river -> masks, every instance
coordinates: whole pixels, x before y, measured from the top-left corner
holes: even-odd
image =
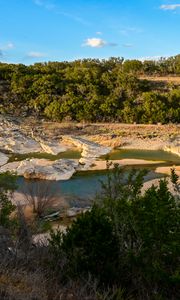
[[[64,197],[70,206],[87,206],[91,201],[94,197],[96,193],[100,192],[101,188],[101,181],[105,181],[107,177],[107,170],[103,171],[85,171],[77,172],[71,179],[64,181],[52,181],[52,189],[56,189],[61,197]],[[129,158],[134,159],[143,159],[147,161],[147,165],[137,165],[133,167],[138,168],[147,168],[149,171],[148,175],[145,177],[145,181],[157,178],[163,177],[162,174],[155,173],[155,168],[159,166],[167,166],[180,165],[180,157],[171,153],[159,150],[154,151],[148,150],[115,150],[110,153],[109,159],[113,160]],[[65,158],[79,158],[81,154],[77,151],[71,151],[62,153],[57,156],[47,155],[43,154],[39,155],[44,158],[54,159]],[[19,187],[17,191],[21,192],[25,182],[27,186],[28,185],[33,185],[35,181],[33,180],[25,180],[22,176],[18,180]],[[148,164],[149,160],[157,161],[157,164]],[[125,167],[126,174],[131,167]],[[25,157],[20,157],[19,155],[18,159],[24,159]],[[40,158],[38,154],[36,154],[36,157]],[[158,161],[163,161],[163,163],[158,163]],[[35,157],[31,153],[31,157]],[[47,181],[43,181],[45,185]]]

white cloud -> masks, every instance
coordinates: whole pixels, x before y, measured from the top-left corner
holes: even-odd
[[[28,53],[27,56],[29,58],[42,58],[46,56],[44,53],[32,51]]]
[[[98,35],[102,35],[102,32],[98,31],[95,33]]]
[[[117,44],[116,43],[108,42],[100,38],[89,38],[87,39],[86,39],[84,44],[81,46],[86,46],[94,48],[101,48],[107,46],[117,46]]]
[[[179,8],[180,8],[180,3],[178,4],[173,4],[165,5],[161,5],[160,8],[162,10],[175,10]]]
[[[104,40],[100,38],[88,38],[83,45],[83,46],[87,46],[95,48],[99,48],[103,47],[107,45],[107,42]]]

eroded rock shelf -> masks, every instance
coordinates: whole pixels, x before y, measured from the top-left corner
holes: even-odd
[[[10,171],[26,178],[56,180],[66,180],[72,177],[76,170],[85,170],[90,168],[96,158],[102,155],[109,153],[112,149],[109,147],[103,147],[98,144],[79,137],[73,137],[69,136],[65,138],[67,142],[46,140],[39,137],[35,136],[30,131],[29,135],[25,135],[17,125],[5,119],[1,119],[0,128],[0,149],[9,153],[9,155],[0,152],[0,173]],[[73,159],[60,159],[53,161],[46,159],[41,159],[29,158],[22,161],[18,161],[7,163],[10,155],[12,153],[24,154],[40,152],[49,153],[55,155],[61,152],[65,152],[68,148],[68,143],[70,148],[74,145],[82,151],[80,161]]]
[[[21,127],[21,126],[14,122],[2,117],[0,119],[0,173],[7,171],[15,172],[18,175],[23,176],[26,178],[54,180],[68,180],[76,171],[83,170],[90,170],[96,162],[98,158],[111,152],[114,147],[108,147],[83,137],[79,136],[65,135],[55,139],[45,134],[45,133],[41,136],[36,134],[32,131],[24,132]],[[22,161],[17,161],[8,163],[9,157],[13,154],[47,153],[50,154],[55,155],[73,148],[74,147],[79,149],[81,153],[81,159],[58,159],[54,161],[46,159],[28,158]],[[177,155],[180,155],[180,136],[176,136],[175,140],[167,141],[165,145],[163,142],[160,146],[161,150],[169,151]],[[149,150],[149,143],[152,143],[152,139],[149,139],[147,145]]]

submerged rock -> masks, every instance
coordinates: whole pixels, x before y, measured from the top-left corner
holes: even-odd
[[[0,173],[2,173],[8,171],[15,172],[17,175],[22,176],[29,179],[34,179],[55,180],[66,180],[72,177],[72,176],[75,172],[78,165],[78,161],[71,159],[62,159],[54,161],[52,161],[44,159],[27,159],[23,161],[8,163],[0,168]]]

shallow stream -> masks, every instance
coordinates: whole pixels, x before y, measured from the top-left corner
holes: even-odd
[[[107,178],[107,171],[106,170],[102,171],[85,171],[77,172],[71,179],[64,181],[52,181],[52,188],[58,190],[59,194],[72,206],[87,206],[97,193],[100,193],[101,189],[101,181],[105,182]],[[163,174],[159,174],[154,171],[158,166],[167,166],[180,165],[180,157],[171,153],[159,150],[158,151],[144,150],[136,150],[118,150],[112,151],[109,156],[109,159],[113,160],[129,158],[130,159],[142,159],[147,160],[147,165],[137,165],[133,167],[138,168],[147,168],[149,171],[148,175],[145,177],[145,181],[150,180],[155,178],[159,178],[164,176]],[[58,158],[79,158],[81,154],[77,151],[70,151],[68,152],[62,153],[57,156],[47,155],[41,154],[41,158],[57,159]],[[25,182],[29,185],[33,185],[35,180],[25,180],[22,176],[18,180],[19,187],[18,191],[21,192]],[[149,160],[157,161],[157,164],[148,164]],[[126,174],[131,167],[132,166],[127,166],[129,167],[124,167]],[[163,161],[162,163],[158,163],[158,161]],[[43,182],[46,184],[46,181]]]

